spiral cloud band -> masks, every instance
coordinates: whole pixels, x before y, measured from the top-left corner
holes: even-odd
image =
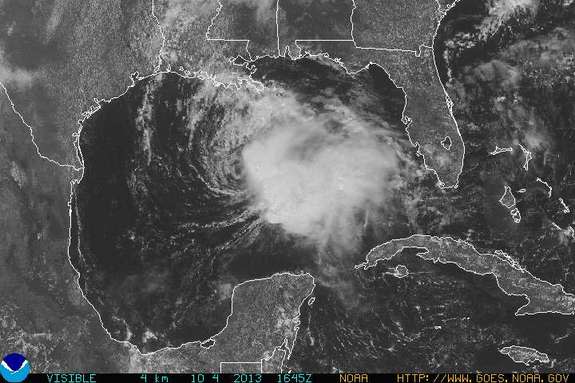
[[[385,130],[361,119],[346,107],[333,100],[332,107],[319,113],[290,99],[281,101],[270,118],[270,129],[244,147],[242,158],[249,187],[256,196],[257,207],[263,211],[263,215],[268,222],[281,225],[287,232],[305,236],[322,244],[332,241],[348,243],[353,242],[355,233],[354,228],[371,207],[380,206],[385,200],[389,178],[397,171],[398,159],[391,147],[386,143]]]

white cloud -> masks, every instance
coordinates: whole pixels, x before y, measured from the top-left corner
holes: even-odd
[[[489,9],[489,16],[485,18],[479,28],[484,39],[494,34],[510,19],[518,14],[518,12],[528,12],[532,15],[536,14],[540,4],[540,0],[492,0]]]
[[[253,8],[257,8],[256,14],[257,20],[264,23],[269,22],[273,20],[275,23],[275,16],[277,1],[275,0],[227,0],[230,2],[236,4],[244,4],[249,7]],[[226,0],[221,0],[225,7]]]
[[[5,85],[10,85],[15,86],[19,88],[25,88],[30,86],[34,78],[34,74],[28,71],[13,67],[6,63],[3,58],[4,54],[0,47],[0,81]]]
[[[390,177],[398,171],[397,153],[386,142],[386,131],[363,120],[343,105],[336,106],[326,113],[317,114],[308,107],[298,104],[295,100],[288,98],[266,108],[269,129],[245,147],[242,156],[249,186],[256,198],[256,205],[268,222],[281,225],[287,232],[307,237],[321,244],[334,243],[345,245],[353,245],[366,214],[372,209],[381,206],[385,201],[391,186]]]

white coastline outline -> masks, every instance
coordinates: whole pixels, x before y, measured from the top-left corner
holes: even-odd
[[[462,149],[461,164],[456,179],[456,183],[452,185],[446,185],[439,176],[436,169],[429,166],[425,155],[420,152],[420,145],[419,141],[414,141],[411,136],[409,129],[413,120],[405,113],[409,100],[405,87],[400,85],[397,81],[383,65],[371,60],[363,67],[355,71],[349,70],[343,61],[339,59],[331,57],[328,52],[313,53],[309,51],[305,51],[305,57],[323,57],[330,60],[340,66],[350,75],[356,75],[365,70],[368,70],[371,65],[376,66],[385,72],[396,88],[400,89],[404,95],[404,102],[401,119],[405,126],[404,130],[407,135],[409,141],[412,146],[417,149],[417,153],[421,156],[425,170],[434,174],[438,182],[438,187],[443,190],[450,189],[457,189],[459,186],[459,178],[462,173],[466,151],[465,143],[460,133],[458,124],[453,115],[452,108],[453,104],[446,92],[437,72],[437,79],[444,91],[446,98],[446,102],[450,116],[454,122],[457,134],[458,134],[462,143]],[[432,49],[426,46],[425,49]],[[434,65],[437,71],[434,58]]]
[[[103,102],[109,102],[124,95],[129,89],[135,85],[135,81],[139,81],[149,77],[155,76],[162,73],[173,73],[185,78],[193,78],[195,77],[202,78],[201,71],[194,72],[194,76],[187,76],[177,72],[173,71],[168,67],[167,71],[161,71],[161,67],[163,63],[162,55],[165,48],[166,38],[160,22],[154,12],[155,8],[154,0],[151,0],[152,4],[152,14],[156,21],[162,37],[162,44],[159,51],[157,59],[157,63],[155,67],[154,72],[146,76],[139,76],[136,72],[131,75],[132,82],[122,94],[113,97],[109,99],[105,99],[95,100],[97,105],[85,112],[83,112],[83,116],[77,121],[80,125],[96,111],[100,109]],[[39,157],[50,162],[55,165],[65,168],[70,168],[76,171],[82,171],[84,163],[81,155],[81,151],[77,151],[79,154],[79,159],[82,163],[82,167],[78,168],[70,164],[63,164],[44,155],[40,151],[35,139],[32,126],[28,124],[21,113],[16,108],[5,86],[0,81],[0,85],[3,89],[11,105],[13,112],[19,117],[21,121],[29,130],[33,144]],[[113,338],[111,336],[101,321],[101,318],[99,313],[85,296],[81,288],[78,287],[81,293],[84,298],[92,307],[98,316],[100,320],[103,329],[109,335],[111,339],[119,343],[127,344],[132,348],[136,348],[139,354],[143,356],[151,355],[161,351],[179,349],[183,346],[196,343],[200,344],[206,341],[201,341],[187,342],[177,347],[166,347],[150,353],[141,353],[137,347],[127,341],[120,341]],[[240,283],[235,286],[232,292],[231,307],[231,312],[226,321],[225,327],[217,333],[212,336],[213,337],[221,333],[227,327],[229,318],[233,313],[233,295],[236,288],[244,283],[248,283],[253,281],[270,279],[279,274],[289,274],[296,277],[307,275],[312,277],[313,286],[310,294],[306,298],[302,299],[302,303],[300,305],[300,315],[301,313],[301,306],[315,290],[315,278],[309,273],[300,274],[286,273],[276,273],[269,277],[249,280]],[[451,116],[455,123],[457,131],[461,137],[457,122],[454,117],[452,111],[453,104],[450,99],[439,77],[437,66],[434,57],[434,64],[437,74],[439,83],[441,84],[445,94]],[[70,217],[69,227],[68,258],[70,260],[69,249],[71,242],[71,216],[72,212],[71,207],[71,199],[73,195],[73,187],[74,183],[80,182],[81,178],[78,180],[74,179],[70,182],[71,188],[69,204],[69,219]],[[403,51],[412,53],[416,53],[415,51],[407,50],[383,48],[384,49],[371,49],[373,50],[396,51]],[[461,0],[455,0],[452,4],[445,9],[444,13],[445,13],[459,2]],[[366,67],[372,64],[377,65],[389,75],[389,73],[379,64],[370,61],[370,62]],[[76,144],[78,141],[81,128],[71,136],[76,136]],[[70,261],[73,270],[77,273],[76,283],[79,283],[79,274]],[[524,270],[534,278],[544,283],[551,284],[534,276],[526,270]],[[246,41],[246,51],[250,40],[222,40],[225,41]],[[462,139],[463,145],[463,150],[462,163],[465,156],[465,145]],[[404,111],[407,104],[407,95],[404,90],[405,101],[404,106]],[[431,170],[437,174],[433,169],[428,168],[427,164],[425,164],[425,156],[423,160],[427,170]],[[536,313],[528,313],[523,315],[533,315],[546,312],[538,312]],[[428,47],[423,45],[419,47],[431,48],[433,53],[433,43],[432,47]],[[279,34],[278,37],[278,55],[280,54],[279,49]],[[524,295],[528,301],[528,302],[525,306],[529,304],[530,300],[526,295]],[[276,9],[276,27],[277,25],[277,7]],[[341,65],[341,62],[331,59],[340,65]],[[474,246],[466,242],[470,246],[476,251]],[[441,5],[438,0],[436,0],[437,2],[441,10]],[[336,40],[339,41],[351,41],[356,42],[352,40]],[[441,23],[441,17],[438,23],[438,28]],[[437,30],[432,39],[435,40]],[[323,56],[329,58],[326,52]],[[316,41],[330,41],[328,40],[313,40]],[[475,272],[464,269],[465,271],[475,273]],[[358,49],[365,49],[367,48],[355,47]],[[227,84],[219,83],[216,85],[225,85]],[[206,33],[206,38],[209,31],[209,27]],[[355,73],[365,69],[366,68],[362,68]],[[559,285],[565,293],[563,286]],[[405,116],[406,120],[408,120],[409,116]],[[515,295],[513,294],[508,294],[502,290],[502,291],[508,295]],[[549,311],[552,313],[560,313],[558,312]],[[405,246],[407,247],[414,248],[413,246]],[[495,278],[498,284],[499,285],[497,277]],[[450,237],[442,237],[446,238],[454,239]],[[210,40],[219,40],[217,39],[207,39]],[[397,88],[399,88],[403,90],[402,86]],[[572,295],[569,292],[565,294]],[[216,15],[212,21],[218,16]],[[456,189],[457,185],[454,186]]]
[[[420,152],[420,142],[414,142],[408,130],[412,120],[405,113],[408,101],[407,93],[403,87],[399,87],[390,74],[381,64],[371,61],[362,68],[356,71],[350,71],[341,60],[333,58],[326,52],[312,53],[306,51],[307,56],[314,57],[322,56],[341,66],[347,74],[354,75],[358,73],[372,65],[376,65],[385,71],[396,87],[403,90],[405,103],[402,113],[402,119],[406,125],[405,130],[412,145],[422,157],[424,168],[435,175],[440,189],[445,190],[458,188],[465,161],[466,147],[457,122],[453,113],[453,102],[449,96],[441,80],[434,53],[434,43],[442,21],[448,11],[456,5],[460,0],[455,0],[444,10],[438,0],[437,1],[439,15],[434,33],[431,38],[431,47],[421,43],[418,51],[409,50],[398,48],[372,48],[358,47],[353,37],[354,24],[353,19],[354,12],[357,7],[355,0],[351,0],[352,6],[349,19],[351,24],[350,39],[341,40],[337,39],[294,39],[294,43],[299,49],[298,56],[289,58],[296,60],[304,57],[303,49],[297,42],[351,42],[356,49],[380,51],[412,53],[415,57],[420,57],[424,49],[430,49],[436,78],[443,91],[449,115],[455,128],[455,132],[459,137],[462,153],[454,184],[447,185],[440,177],[436,169],[429,166],[425,155]],[[287,55],[282,56],[280,47],[278,13],[280,0],[276,0],[276,10],[275,14],[277,49],[277,55],[266,54],[253,56],[249,50],[250,39],[237,39],[215,38],[210,37],[210,32],[223,7],[222,0],[218,0],[218,5],[205,34],[206,40],[213,41],[243,42],[246,44],[245,49],[249,58],[247,65],[265,57],[274,58],[287,57]],[[252,77],[253,72],[247,77],[255,82]],[[288,45],[284,51],[288,51]]]
[[[560,204],[561,204],[563,210],[561,211],[565,214],[567,214],[571,211],[568,205],[567,205],[562,197],[559,197],[558,199]]]
[[[42,154],[36,141],[32,126],[27,122],[23,116],[17,109],[14,102],[13,102],[5,85],[0,81],[0,86],[1,87],[8,100],[12,110],[17,116],[24,125],[28,128],[31,139],[36,151],[36,153],[40,158],[60,167],[65,168],[73,169],[75,171],[79,171],[83,168],[78,168],[71,164],[60,163],[60,162]]]
[[[206,348],[201,344],[220,334],[227,328],[230,318],[233,314],[233,301],[235,289],[245,283],[254,282],[271,279],[279,275],[289,275],[293,277],[297,277],[308,276],[312,278],[312,287],[310,293],[302,299],[302,303],[298,306],[298,311],[301,315],[301,308],[303,304],[314,291],[317,284],[314,276],[308,272],[299,274],[284,272],[275,273],[268,277],[250,279],[239,283],[234,286],[230,300],[230,314],[227,316],[225,326],[220,330],[206,339],[195,341],[185,342],[176,347],[168,346],[162,348],[148,353],[144,353],[134,344],[129,341],[115,339],[104,325],[100,313],[85,295],[79,284],[80,276],[79,272],[72,263],[70,255],[72,222],[72,203],[74,184],[80,183],[83,177],[84,163],[79,141],[80,136],[85,120],[102,108],[102,104],[109,103],[123,96],[140,81],[162,74],[174,74],[183,78],[189,79],[194,78],[211,80],[214,86],[228,88],[239,86],[235,83],[224,83],[217,81],[210,76],[205,76],[199,71],[193,73],[193,75],[187,75],[171,70],[170,66],[165,70],[159,70],[163,62],[162,57],[163,50],[165,46],[165,36],[160,22],[155,13],[155,0],[151,0],[152,6],[152,14],[162,35],[163,39],[157,58],[156,70],[154,72],[144,76],[139,76],[138,71],[130,74],[131,84],[120,94],[107,99],[94,99],[95,103],[89,110],[83,113],[81,118],[77,122],[79,126],[77,132],[73,134],[76,138],[75,143],[77,156],[83,167],[75,169],[82,172],[79,178],[75,178],[70,181],[70,194],[68,203],[69,209],[69,224],[67,253],[68,261],[76,274],[76,284],[83,298],[92,308],[96,314],[102,328],[111,340],[128,347],[132,351],[136,351],[138,355],[146,357],[161,352],[174,350],[178,350],[185,346],[198,344],[201,348],[208,349],[213,347],[215,343]],[[59,165],[65,167],[71,167],[71,165]],[[248,80],[240,78],[240,82]],[[50,162],[58,163],[48,158]],[[81,255],[79,247],[77,251]],[[294,336],[297,337],[297,329]],[[293,344],[295,347],[295,338]],[[18,112],[14,111],[20,116]],[[29,127],[32,134],[31,127]]]
[[[425,169],[435,174],[441,189],[456,189],[459,184],[459,178],[462,173],[466,149],[456,120],[452,111],[453,104],[440,78],[435,58],[433,43],[431,47],[420,45],[420,51],[391,48],[370,48],[358,47],[353,39],[353,13],[356,8],[355,0],[351,0],[353,5],[350,15],[351,31],[350,36],[352,40],[294,40],[295,45],[300,49],[300,55],[294,59],[301,58],[301,48],[296,42],[301,41],[330,41],[353,42],[356,49],[387,51],[397,51],[415,54],[416,57],[420,57],[422,47],[431,49],[437,79],[444,92],[449,113],[455,125],[455,129],[462,143],[461,165],[457,175],[455,184],[446,186],[434,168],[429,167],[426,161],[426,157],[422,155],[423,162]],[[85,119],[100,109],[100,103],[110,101],[124,95],[128,89],[134,86],[134,75],[137,81],[162,73],[175,73],[186,78],[193,78],[210,79],[219,85],[236,85],[234,84],[223,84],[208,74],[201,71],[195,71],[192,76],[172,71],[169,64],[166,71],[161,70],[166,42],[166,35],[155,12],[155,0],[151,0],[151,11],[152,17],[156,22],[162,41],[157,57],[157,62],[152,73],[141,77],[136,71],[130,75],[132,82],[123,93],[108,99],[94,99],[96,105],[81,113],[82,117],[77,121],[81,125]],[[219,15],[223,6],[222,1],[218,0],[217,12],[212,18],[205,34],[206,40],[213,41],[246,42],[245,48],[251,62],[265,57],[276,58],[282,57],[279,43],[279,26],[278,22],[279,0],[276,1],[276,23],[277,55],[264,55],[252,57],[249,51],[249,40],[241,39],[218,39],[210,38],[209,34],[215,20]],[[28,128],[39,157],[61,167],[68,167],[78,171],[83,170],[83,162],[81,167],[61,163],[42,154],[35,140],[32,126],[28,124],[11,99],[6,87],[0,81],[0,84],[9,100],[13,110]],[[371,61],[363,68],[355,72],[350,72],[341,61],[331,58],[327,52],[323,52],[309,56],[317,56],[322,55],[340,65],[350,74],[357,73],[373,64],[384,70],[393,81],[388,71],[380,64]],[[443,18],[448,10],[461,0],[455,0],[445,11],[441,9],[441,4],[436,0],[440,14],[432,41],[435,39]],[[395,85],[405,93],[405,102],[401,117],[409,121],[408,117],[404,114],[408,100],[407,95],[403,87],[398,87],[394,80]],[[414,143],[408,131],[409,123],[405,130],[410,142],[414,147],[419,148],[419,143]],[[71,135],[78,141],[79,129]],[[242,81],[253,80],[250,75],[245,78],[238,79]],[[230,58],[230,62],[235,58]]]
[[[376,266],[381,261],[387,261],[392,259],[406,249],[416,249],[423,250],[415,255],[427,262],[446,264],[453,264],[464,271],[470,273],[481,276],[489,275],[493,275],[497,285],[502,292],[509,296],[523,296],[527,301],[527,303],[518,308],[514,315],[518,317],[527,315],[550,314],[558,314],[566,316],[571,316],[575,315],[575,303],[571,312],[562,312],[554,310],[528,312],[520,313],[520,311],[531,304],[531,298],[526,294],[517,294],[509,293],[501,287],[498,276],[491,272],[481,274],[475,271],[467,269],[455,261],[448,260],[444,261],[440,259],[424,259],[421,255],[430,253],[429,248],[424,246],[410,245],[401,245],[401,248],[388,257],[377,259],[373,261],[368,260],[369,255],[375,250],[388,244],[394,241],[406,241],[411,238],[418,237],[431,241],[445,239],[469,246],[475,252],[480,255],[490,255],[502,261],[507,263],[513,268],[518,271],[526,273],[528,276],[541,283],[559,288],[563,295],[571,298],[575,301],[575,294],[566,292],[564,287],[560,283],[554,284],[534,276],[531,272],[501,255],[505,253],[500,250],[492,253],[482,253],[478,251],[474,245],[465,240],[454,238],[450,236],[441,236],[441,237],[424,234],[414,234],[407,237],[395,238],[378,245],[368,251],[365,257],[365,261],[354,266],[355,271],[360,269],[367,270]]]
[[[279,47],[279,27],[278,22],[279,0],[276,1],[275,17],[276,31],[276,51],[277,55],[271,55],[269,54],[252,56],[251,52],[249,50],[250,39],[238,39],[216,38],[210,37],[211,30],[214,25],[215,21],[220,15],[220,13],[223,8],[223,4],[221,0],[218,0],[218,5],[216,8],[216,12],[207,28],[205,35],[207,41],[239,42],[245,42],[245,49],[250,62],[258,61],[256,60],[267,57],[273,58],[277,58],[281,57]],[[235,58],[231,58],[230,62]]]
[[[283,371],[284,363],[291,358],[291,355],[295,346],[301,325],[301,321],[300,321],[303,305],[313,297],[317,285],[314,277],[310,273],[296,274],[286,272],[284,273],[277,273],[272,275],[272,277],[277,274],[285,274],[293,276],[300,276],[307,275],[312,277],[312,287],[309,293],[301,301],[297,309],[298,314],[290,320],[299,320],[294,329],[293,339],[291,345],[287,336],[285,337],[280,345],[274,347],[272,353],[268,358],[262,357],[260,361],[263,373],[263,360],[270,361],[277,349],[281,349],[285,347],[287,351],[282,360],[280,366],[280,372]],[[229,362],[232,363],[251,363],[249,362]],[[221,362],[220,363],[220,373],[221,371]],[[232,299],[233,297],[233,290],[232,292]],[[266,277],[261,279],[267,279]],[[226,322],[226,328],[227,326],[227,320]]]
[[[265,358],[265,357],[261,359],[262,367],[262,372],[267,372],[269,371],[264,371],[264,367],[265,363],[266,363],[273,359],[275,353],[279,351],[284,352],[284,356],[283,356],[279,366],[280,370],[278,371],[273,371],[275,372],[279,372],[279,373],[283,372],[283,365],[285,361],[287,353],[287,351],[282,347],[285,347],[285,340],[283,344],[278,347],[276,347],[268,358]]]
[[[234,298],[237,287],[254,282],[271,280],[277,277],[287,275],[298,279],[304,277],[311,277],[312,286],[309,294],[306,295],[298,307],[298,318],[301,314],[301,307],[306,300],[313,294],[317,285],[314,276],[309,273],[305,273],[297,274],[289,272],[281,272],[275,273],[268,277],[259,278],[255,278],[243,281],[234,286],[230,298],[230,313],[226,318],[225,324],[219,331],[205,339],[201,340],[185,342],[178,346],[168,346],[146,353],[141,351],[138,346],[127,340],[121,340],[114,338],[104,324],[100,313],[86,296],[79,283],[80,277],[79,272],[72,263],[70,254],[72,222],[72,197],[73,193],[71,191],[69,203],[69,232],[67,252],[68,258],[70,265],[76,274],[76,285],[81,294],[84,299],[97,315],[101,327],[111,340],[129,348],[129,351],[135,351],[141,357],[148,357],[158,353],[169,351],[179,350],[187,346],[198,346],[204,349],[209,349],[215,346],[216,342],[213,338],[223,333],[229,325],[229,321],[234,313]],[[81,180],[72,180],[70,183],[72,191],[74,183],[79,183]],[[214,342],[207,347],[201,345],[209,340]],[[78,240],[78,248],[75,250],[81,255],[80,244]],[[298,335],[296,330],[294,338]],[[280,347],[282,345],[273,347]]]
[[[494,156],[500,154],[508,152],[511,153],[513,152],[513,148],[511,147],[500,147],[497,145],[496,145],[494,150],[487,153],[491,156]]]
[[[537,350],[537,349],[530,347],[515,345],[511,345],[502,348],[498,350],[501,354],[507,356],[516,363],[522,363],[527,366],[535,362],[539,362],[545,364],[551,363],[551,359],[548,354]],[[527,351],[532,353],[531,357],[527,360],[523,359],[515,359],[511,354],[515,349],[520,349],[523,351]],[[547,360],[540,359],[538,354],[542,354]]]
[[[81,112],[77,123],[80,127],[74,132],[70,136],[75,138],[73,145],[76,150],[76,156],[80,160],[82,167],[77,167],[71,164],[62,163],[47,156],[41,153],[40,149],[35,140],[34,129],[25,119],[16,107],[5,85],[0,80],[0,86],[8,99],[14,113],[18,116],[21,121],[29,130],[32,142],[35,147],[37,154],[40,158],[60,167],[73,169],[75,171],[83,171],[84,165],[82,159],[77,156],[78,150],[79,137],[81,126],[84,120],[101,108],[100,103],[107,101],[111,101],[124,95],[129,89],[135,85],[135,79],[139,81],[155,75],[161,72],[161,66],[163,62],[162,57],[166,42],[166,37],[160,22],[155,13],[155,0],[151,0],[151,17],[155,20],[162,39],[161,45],[156,59],[157,62],[152,73],[141,77],[138,72],[132,72],[129,76],[132,83],[120,95],[114,96],[108,99],[102,98],[103,99],[93,98],[94,103],[86,110]]]
[[[412,145],[421,155],[425,170],[433,173],[437,179],[440,189],[457,189],[459,185],[459,180],[463,170],[465,160],[466,150],[465,142],[461,134],[458,123],[453,113],[453,108],[454,104],[447,92],[443,83],[442,83],[434,53],[435,51],[434,43],[443,19],[449,10],[455,6],[460,0],[454,0],[444,11],[441,7],[439,0],[435,0],[438,6],[439,16],[435,30],[431,39],[432,43],[430,47],[423,44],[419,45],[419,51],[408,50],[399,48],[374,48],[358,47],[353,37],[354,26],[353,19],[353,14],[357,6],[354,0],[352,0],[353,6],[350,17],[351,27],[351,40],[307,40],[299,39],[294,41],[300,50],[300,58],[303,50],[297,43],[298,41],[333,42],[353,42],[355,49],[395,52],[402,52],[412,54],[416,57],[421,57],[424,48],[431,50],[431,54],[435,71],[435,76],[443,91],[449,114],[454,124],[456,132],[462,145],[461,163],[453,185],[446,185],[439,176],[436,169],[430,167],[427,163],[426,156],[419,152],[420,143],[413,141],[408,130],[412,120],[405,112],[408,102],[408,96],[406,90],[397,83],[386,68],[381,64],[370,60],[364,67],[356,71],[350,71],[341,59],[332,58],[328,52],[324,52],[314,53],[307,51],[306,54],[311,57],[322,56],[341,66],[345,70],[347,74],[355,75],[363,70],[367,70],[370,65],[376,65],[384,71],[397,88],[401,89],[404,94],[404,107],[402,111],[402,120],[406,125],[405,130]]]
[[[301,313],[301,306],[306,299],[313,293],[317,284],[314,276],[309,273],[298,274],[287,272],[283,272],[275,273],[268,277],[250,279],[236,284],[233,288],[230,300],[230,314],[227,316],[225,326],[220,330],[206,339],[202,340],[185,342],[176,347],[168,346],[159,349],[148,353],[144,353],[134,344],[127,340],[116,340],[105,326],[100,313],[86,296],[83,290],[80,286],[80,273],[73,265],[70,254],[72,222],[72,204],[74,184],[79,184],[82,180],[84,173],[83,171],[79,178],[75,178],[70,181],[69,212],[69,223],[67,252],[68,262],[76,274],[76,281],[77,287],[85,301],[90,305],[96,314],[102,328],[111,340],[124,346],[127,346],[130,351],[135,351],[140,356],[147,357],[158,353],[167,351],[178,350],[186,346],[197,344],[204,349],[208,349],[214,346],[215,342],[207,348],[201,345],[214,337],[220,334],[227,328],[230,318],[233,314],[233,301],[236,288],[245,283],[271,279],[280,275],[289,275],[293,277],[297,277],[308,276],[312,278],[312,288],[310,294],[303,299],[298,309]],[[132,82],[122,94],[113,97],[109,99],[104,99],[96,100],[96,106],[78,120],[79,127],[76,138],[77,151],[78,157],[82,164],[81,171],[85,168],[79,140],[83,124],[91,115],[102,108],[102,104],[111,102],[125,95],[132,87],[136,86],[136,82],[162,74],[174,74],[183,78],[200,78],[195,72],[193,76],[187,76],[169,69],[168,70],[162,71],[144,76],[137,76],[137,73],[132,73],[131,78]],[[225,84],[215,81],[213,86],[228,88],[235,86],[235,84]],[[81,251],[79,246],[76,251],[81,255]]]
[[[501,205],[509,210],[516,206],[516,198],[513,193],[511,187],[505,183],[504,187],[504,191],[501,197],[498,201]],[[509,193],[509,198],[511,198],[513,202],[511,203],[506,203],[504,202],[505,198]]]
[[[529,169],[529,163],[533,158],[532,152],[527,149],[521,144],[519,142],[518,146],[519,145],[522,151],[525,156],[525,158],[523,166],[522,166],[525,171],[528,171]]]
[[[165,36],[162,27],[157,17],[153,12],[153,15],[156,20],[158,24],[158,27],[163,38],[162,45],[159,52],[158,57],[158,62],[153,73],[147,76],[137,76],[137,72],[132,74],[132,83],[122,94],[113,97],[109,99],[103,99],[97,100],[97,105],[95,109],[90,109],[86,112],[82,113],[84,114],[83,118],[79,119],[78,122],[80,124],[87,118],[96,111],[100,109],[102,102],[109,102],[124,95],[129,89],[135,85],[135,80],[139,81],[149,77],[154,76],[161,73],[175,73],[183,77],[187,78],[200,77],[199,71],[194,73],[194,76],[185,76],[179,73],[172,71],[169,67],[167,71],[160,71],[161,66],[163,62],[162,57],[163,50],[165,46],[166,37]],[[36,145],[35,138],[33,132],[33,128],[27,123],[21,113],[18,112],[14,104],[11,99],[5,86],[1,83],[0,83],[5,93],[11,104],[13,110],[18,116],[24,125],[26,125],[30,131],[31,138],[36,150],[39,157],[52,163],[60,167],[71,168],[77,171],[83,170],[83,167],[79,168],[69,164],[63,164],[46,156],[42,155],[37,144]],[[220,334],[227,326],[229,318],[233,313],[233,293],[237,287],[244,283],[250,283],[248,282],[259,280],[259,279],[251,279],[253,280],[248,280],[238,284],[239,285],[234,286],[234,290],[232,293],[232,301],[231,299],[232,311],[226,321],[226,326],[216,334],[213,336]],[[204,343],[200,341],[196,341],[194,342],[187,342],[176,348],[168,347],[156,351],[151,353],[142,353],[138,351],[140,355],[148,355],[163,351],[167,349],[178,349],[188,344],[195,343]],[[409,50],[382,48],[384,49],[373,49],[373,50],[396,51],[401,51],[413,53],[417,52]],[[81,293],[89,304],[93,307],[95,312],[99,315],[99,313],[87,299],[84,295],[82,289],[80,289]],[[131,347],[135,347],[130,342],[122,341],[118,341],[114,339],[110,336],[111,339],[116,341],[120,343],[128,343]],[[381,68],[389,75],[389,73],[380,65],[371,61],[370,64],[378,65]],[[447,10],[448,10],[456,4],[460,0],[455,0]],[[273,278],[274,275],[281,274],[285,273],[276,273],[269,277],[260,279],[266,279]],[[439,78],[439,81],[443,88],[447,98],[449,98],[442,83]],[[451,111],[452,103],[449,109],[457,127],[457,123]],[[428,168],[427,164],[425,164],[425,156],[424,158],[424,163],[427,170],[431,170],[435,172],[433,169]],[[298,274],[286,273],[295,276],[300,276],[306,274]],[[407,105],[407,95],[404,91],[405,99],[405,105]],[[315,278],[311,274],[306,273],[311,276],[315,286]],[[80,131],[74,134],[78,136],[76,141],[78,140]],[[246,43],[246,49],[248,48],[249,40]],[[308,299],[306,298],[302,300],[302,304]],[[434,58],[434,63],[437,72],[437,67]],[[102,324],[103,329],[109,334],[108,332]],[[154,0],[152,0],[152,7],[154,7]],[[224,40],[227,41],[238,41],[236,40]],[[361,47],[355,47],[361,49],[366,49]],[[313,293],[313,288],[310,294],[311,296]],[[71,185],[76,181],[72,180]],[[438,26],[441,22],[441,19],[438,23]],[[225,85],[220,83],[216,85]],[[403,90],[402,86],[397,88],[399,88]],[[405,116],[407,120],[410,117]],[[71,208],[69,212],[71,217]],[[535,277],[533,278],[540,280],[539,278]],[[279,35],[278,37],[278,45],[279,43]],[[433,49],[433,47],[425,47],[429,48]],[[542,282],[548,283],[550,282],[543,281]],[[71,231],[71,224],[69,228]],[[341,40],[344,41],[350,41],[348,40]],[[324,41],[323,39],[318,41]],[[136,76],[134,81],[134,75]],[[434,37],[435,40],[435,34]],[[300,307],[301,310],[301,304]],[[291,356],[291,350],[290,353]]]
[[[136,85],[136,81],[140,81],[161,74],[165,74],[172,73],[184,78],[202,78],[200,71],[194,72],[192,76],[182,74],[174,71],[168,66],[167,70],[160,70],[163,63],[162,55],[165,48],[166,40],[166,36],[159,20],[155,12],[155,1],[151,0],[151,4],[152,16],[156,22],[159,31],[162,37],[162,42],[157,57],[157,62],[152,73],[142,76],[137,72],[133,72],[130,76],[131,82],[124,91],[120,94],[107,99],[94,99],[95,104],[86,111],[82,112],[81,118],[77,120],[79,127],[77,131],[71,135],[76,137],[75,143],[77,156],[82,166],[79,168],[69,164],[62,164],[55,160],[41,154],[33,133],[33,128],[27,123],[22,115],[16,108],[10,97],[6,88],[1,82],[0,84],[10,102],[13,111],[28,128],[38,155],[39,157],[48,161],[58,166],[66,168],[71,168],[77,171],[82,171],[80,178],[76,179],[75,178],[70,181],[71,188],[69,202],[69,230],[67,254],[70,265],[77,275],[76,281],[78,288],[86,302],[90,305],[97,315],[101,326],[108,335],[111,340],[128,346],[132,349],[136,349],[139,355],[144,356],[152,355],[162,351],[179,349],[187,345],[198,343],[200,345],[223,332],[227,327],[230,316],[233,314],[233,297],[236,287],[242,286],[242,284],[264,279],[270,279],[277,275],[286,274],[297,277],[299,276],[308,275],[312,277],[313,288],[308,296],[302,300],[299,309],[301,315],[301,307],[311,294],[312,295],[316,285],[314,276],[308,273],[301,274],[285,273],[275,273],[270,277],[246,280],[236,285],[232,291],[231,306],[231,312],[226,321],[226,325],[217,333],[205,340],[199,341],[186,342],[177,347],[167,347],[148,353],[142,353],[135,345],[128,341],[114,339],[103,323],[100,313],[88,299],[79,285],[80,272],[73,265],[70,258],[71,234],[72,201],[74,184],[81,182],[83,177],[84,163],[79,143],[79,139],[83,123],[93,114],[102,108],[102,104],[108,103],[125,95],[130,89]],[[396,87],[403,90],[404,96],[404,106],[402,114],[402,119],[409,123],[410,119],[404,113],[408,100],[407,95],[403,87],[398,86],[386,69],[379,64],[371,61],[363,68],[355,72],[350,72],[342,63],[332,59],[334,61],[345,69],[348,74],[356,74],[363,70],[368,68],[371,64],[376,65],[386,72]],[[209,31],[212,26],[215,19],[221,10],[221,2],[219,2],[220,6],[206,32],[206,40],[216,41],[246,42],[246,49],[248,53],[249,40],[212,39],[208,37]],[[417,56],[415,51],[399,49],[382,48],[373,50],[396,51],[400,51],[413,53]],[[289,352],[286,359],[290,358],[299,329],[298,325],[292,344],[292,347],[288,347]],[[353,42],[355,47],[355,41],[351,40],[295,40],[299,41],[332,41]],[[215,85],[229,87],[235,84],[226,84],[215,81]],[[320,53],[311,56],[321,56],[331,59],[327,53]],[[434,169],[429,168],[425,162],[425,157],[423,157],[423,162],[427,170],[431,170],[437,175]],[[279,27],[277,21],[277,13],[279,6],[279,0],[276,3],[276,26]],[[351,18],[353,14],[353,8],[350,17],[353,29],[353,22]],[[266,56],[257,56],[253,61]],[[278,50],[279,48],[279,28],[278,30]],[[405,130],[409,137],[407,130],[408,125]],[[438,25],[442,22],[440,18]],[[81,254],[80,249],[76,250]],[[437,70],[434,58],[434,64]]]
[[[552,197],[552,193],[553,189],[551,185],[550,184],[539,177],[537,177],[536,180],[536,182],[543,184],[548,190],[547,189],[547,194],[548,198],[550,198]]]

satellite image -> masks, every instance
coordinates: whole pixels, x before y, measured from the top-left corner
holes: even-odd
[[[575,372],[575,0],[0,0],[0,354],[5,381],[22,381],[29,372],[86,371],[101,373]],[[10,374],[22,367],[22,380],[10,380]]]

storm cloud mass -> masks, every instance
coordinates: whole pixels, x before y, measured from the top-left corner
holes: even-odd
[[[255,193],[258,208],[268,222],[281,225],[288,232],[308,237],[322,245],[328,242],[351,243],[357,233],[354,227],[358,225],[358,218],[367,214],[371,208],[381,206],[385,200],[392,176],[397,172],[398,158],[386,141],[386,131],[363,120],[349,109],[333,100],[333,107],[326,113],[318,114],[303,105],[299,105],[291,99],[286,99],[276,109],[278,114],[271,117],[269,130],[248,144],[241,153],[249,187]]]
[[[85,122],[79,141],[86,171],[74,191],[72,260],[82,277],[80,282],[90,300],[102,314],[103,324],[116,339],[129,341],[150,352],[165,345],[205,339],[225,324],[229,285],[283,271],[312,271],[322,283],[348,295],[354,290],[348,278],[356,257],[367,246],[364,240],[378,239],[397,210],[397,190],[404,182],[406,159],[404,127],[401,123],[402,94],[383,73],[350,77],[344,70],[311,60],[291,61],[263,60],[257,74],[269,76],[264,86],[220,87],[211,82],[168,74],[141,81],[122,98],[105,105]],[[295,73],[303,74],[301,82],[286,81]],[[153,281],[142,291],[139,280]],[[380,92],[372,86],[379,82]],[[163,310],[152,309],[158,303]]]

